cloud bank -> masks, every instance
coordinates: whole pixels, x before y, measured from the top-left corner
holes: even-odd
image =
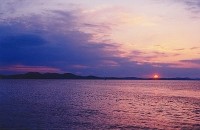
[[[123,49],[123,43],[121,43],[112,39],[109,39],[113,28],[117,28],[120,24],[124,22],[113,14],[123,12],[121,8],[106,8],[93,10],[86,10],[82,9],[81,5],[73,4],[61,0],[57,2],[53,1],[46,2],[45,0],[41,1],[37,0],[32,2],[25,0],[15,1],[17,0],[8,0],[6,1],[1,0],[0,10],[0,73],[16,73],[32,71],[43,72],[56,72],[60,73],[65,72],[70,72],[78,74],[87,75],[112,76],[130,76],[147,77],[154,73],[159,73],[165,77],[175,77],[185,75],[185,76],[200,77],[200,73],[197,74],[200,70],[196,68],[191,68],[187,69],[179,67],[180,68],[174,67],[178,63],[167,63],[152,61],[164,57],[171,57],[177,55],[176,53],[167,53],[155,50],[156,51],[145,51],[138,48],[133,49],[130,51]],[[114,17],[115,19],[107,20],[108,15],[105,20],[100,20],[104,19],[105,11],[110,9],[114,9],[116,12],[114,13],[110,10],[109,15]],[[199,62],[191,61],[195,64],[199,64]],[[125,15],[124,18],[128,16],[122,13],[120,15]],[[199,48],[197,47],[190,49],[193,50]],[[96,21],[93,21],[93,19],[100,19]],[[185,63],[187,61],[179,61]]]

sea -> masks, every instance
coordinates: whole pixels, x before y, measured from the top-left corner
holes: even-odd
[[[168,80],[164,81],[160,80],[0,80],[0,130],[200,130],[200,81],[176,81]]]

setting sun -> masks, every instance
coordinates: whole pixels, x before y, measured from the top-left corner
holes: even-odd
[[[153,77],[154,79],[158,79],[159,77],[159,75],[155,74]]]

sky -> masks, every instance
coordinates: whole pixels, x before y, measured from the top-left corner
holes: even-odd
[[[82,1],[78,0],[36,0],[32,1],[28,0],[0,0],[0,74],[13,74],[30,72],[72,73],[82,75],[113,76],[121,77],[123,76],[150,77],[157,73],[160,77],[189,77],[193,78],[200,77],[200,0],[86,0]]]

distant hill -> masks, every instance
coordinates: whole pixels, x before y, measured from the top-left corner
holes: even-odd
[[[97,79],[108,80],[106,79],[111,80],[154,80],[156,79],[150,78],[145,78],[129,77],[106,77],[90,76],[83,76],[77,75],[70,73],[58,74],[60,73],[44,73],[44,74],[36,72],[30,72],[23,74],[7,75],[0,75],[0,79]],[[155,80],[199,80],[200,80],[200,79],[196,79],[186,78],[188,77],[184,78],[180,78],[178,77],[176,78],[161,78]]]
[[[100,79],[99,77],[93,76],[81,76],[70,73],[58,74],[60,73],[46,73],[42,74],[37,72],[29,72],[25,74],[8,75],[0,75],[0,78],[3,79]]]

